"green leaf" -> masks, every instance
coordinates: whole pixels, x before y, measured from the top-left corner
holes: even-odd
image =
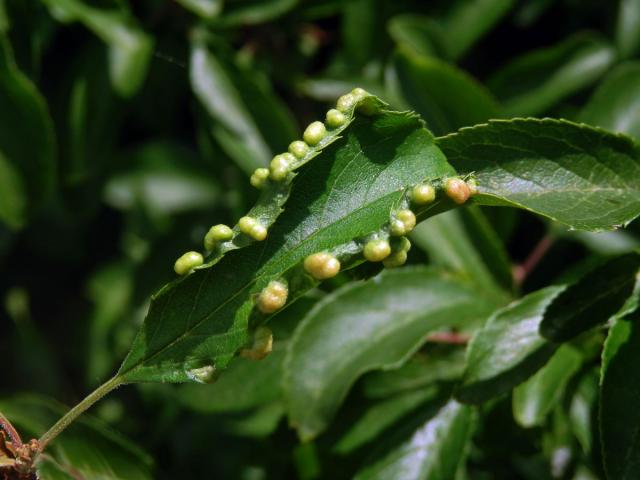
[[[584,453],[588,455],[592,452],[595,411],[597,403],[599,387],[598,382],[598,374],[593,370],[585,374],[578,384],[571,400],[569,412],[569,418],[574,435],[580,444]]]
[[[107,204],[119,209],[130,210],[136,207],[155,215],[174,215],[181,212],[198,209],[211,209],[219,197],[218,184],[211,179],[208,171],[202,168],[196,168],[197,162],[188,163],[188,158],[195,156],[191,151],[179,145],[166,142],[155,141],[146,143],[127,153],[123,162],[128,166],[125,171],[114,174],[106,184],[104,194]]]
[[[506,392],[525,380],[545,364],[556,350],[557,346],[550,343],[540,336],[538,329],[545,310],[555,297],[562,291],[563,287],[552,286],[530,294],[495,313],[474,337],[469,345],[467,355],[467,367],[460,387],[456,395],[463,402],[480,403]]]
[[[636,253],[631,253],[614,258],[595,268],[569,287],[556,297],[547,309],[540,327],[540,332],[546,337],[555,341],[566,341],[591,328],[606,321],[618,312],[633,293],[637,274],[640,269],[640,255]]]
[[[388,452],[384,452],[354,476],[356,480],[391,479],[416,480],[447,480],[455,478],[456,472],[466,454],[467,444],[470,438],[475,417],[473,409],[451,400],[434,415],[426,419],[423,424],[411,432],[406,440],[395,448]]]
[[[615,50],[606,40],[598,35],[582,33],[570,38],[557,45],[527,53],[516,59],[501,70],[487,83],[489,87],[499,99],[503,101],[507,114],[514,116],[536,115],[546,111],[561,100],[589,86],[610,68],[615,58]]]
[[[108,480],[152,479],[152,459],[132,442],[119,435],[103,423],[89,416],[83,416],[63,432],[48,448],[37,464],[38,473],[41,480],[49,480],[87,478],[98,478]],[[38,437],[66,412],[66,408],[45,397],[30,395],[22,395],[0,400],[0,409],[25,438]]]
[[[426,388],[403,393],[375,404],[368,408],[349,429],[345,435],[336,443],[334,450],[341,455],[345,455],[367,444],[371,443],[384,434],[387,429],[402,418],[415,411],[424,403],[435,398],[437,394],[437,388]]]
[[[422,355],[415,355],[400,367],[396,369],[385,371],[375,371],[363,377],[363,393],[370,398],[382,398],[431,385],[437,382],[458,380],[462,376],[465,366],[465,358],[464,353],[460,348],[446,354],[438,353]]]
[[[344,4],[341,22],[341,32],[344,48],[344,55],[348,60],[351,69],[355,70],[373,61],[381,52],[383,47],[382,43],[384,38],[379,32],[383,25],[383,19],[385,3],[378,0],[352,0]]]
[[[485,318],[494,307],[493,303],[478,296],[468,284],[431,269],[406,269],[389,271],[375,279],[362,283],[348,285],[320,301],[301,323],[291,341],[285,362],[284,390],[290,422],[297,430],[303,441],[312,438],[325,429],[356,379],[365,372],[377,369],[390,369],[398,367],[424,342],[426,334],[438,328],[463,326],[474,320]]]
[[[600,398],[600,413],[599,420],[604,466],[608,480],[632,480],[640,476],[640,438],[638,434],[640,423],[640,411],[636,407],[640,402],[640,378],[635,370],[640,360],[640,316],[637,312],[629,317],[617,320],[610,331],[603,351]]]
[[[4,222],[10,229],[17,229],[25,223],[27,215],[27,205],[28,201],[22,179],[14,166],[0,153],[0,192],[2,192],[2,197],[0,200],[0,222]]]
[[[153,52],[154,44],[153,39],[138,27],[130,15],[123,11],[117,10],[110,11],[94,8],[77,0],[44,0],[53,15],[60,21],[67,22],[79,21],[107,44],[109,48],[109,65],[111,81],[116,92],[124,97],[129,97],[135,94],[143,84]]]
[[[363,244],[375,233],[386,235],[391,210],[407,204],[405,189],[421,179],[434,179],[453,174],[452,170],[417,117],[411,114],[382,111],[373,117],[357,116],[352,122],[350,113],[345,127],[333,131],[294,168],[299,170],[289,193],[287,182],[274,182],[263,193],[254,216],[271,229],[264,242],[253,242],[245,234],[235,233],[239,243],[225,242],[223,250],[213,253],[207,263],[185,277],[164,287],[154,296],[144,324],[119,372],[119,379],[124,382],[145,381],[189,381],[191,369],[206,367],[224,368],[239,349],[250,341],[249,328],[264,322],[269,317],[254,308],[257,294],[273,279],[288,283],[288,300],[292,301],[317,283],[302,268],[303,259],[313,253],[323,251],[335,252],[345,269],[362,262]],[[452,202],[438,200],[416,214],[425,216],[452,207]],[[365,97],[362,108],[383,108],[373,97]],[[287,207],[277,223],[271,226],[288,196]]]
[[[10,24],[5,5],[4,0],[0,0],[0,35],[3,35],[9,30]]]
[[[498,120],[471,128],[464,128],[457,133],[439,138],[437,142],[453,166],[462,174],[475,172],[480,194],[474,197],[474,202],[486,205],[519,207],[558,221],[576,229],[587,230],[611,229],[630,222],[640,214],[640,147],[627,137],[612,134],[602,130],[561,120],[514,119],[509,121]]]
[[[562,398],[566,385],[580,367],[582,363],[582,355],[574,348],[568,345],[561,346],[547,364],[523,384],[514,389],[513,398],[513,407],[514,417],[519,424],[526,428],[543,424],[547,416]]]
[[[406,102],[424,118],[431,131],[438,136],[452,132],[461,127],[483,122],[498,117],[499,107],[486,89],[466,73],[433,57],[418,56],[406,50],[399,50],[394,59],[396,89]]]
[[[604,128],[614,132],[624,133],[640,139],[640,62],[631,62],[619,66],[608,74],[593,95],[581,113],[580,120],[586,123]]]
[[[242,358],[234,359],[221,377],[210,385],[188,384],[181,386],[177,394],[179,402],[185,406],[195,411],[208,413],[217,412],[234,412],[248,410],[274,401],[281,397],[280,379],[282,375],[282,365],[285,353],[285,346],[276,347],[265,359],[259,361]]]
[[[581,243],[593,252],[601,255],[608,256],[618,255],[636,250],[640,248],[640,240],[630,232],[622,230],[614,231],[592,232],[575,231],[571,232],[562,232],[562,235],[570,239],[573,239]]]
[[[431,262],[441,265],[464,276],[471,282],[477,284],[478,288],[500,300],[507,300],[509,292],[512,288],[512,279],[511,266],[504,245],[480,209],[476,207],[450,211],[434,217],[417,226],[411,234],[411,238],[416,245],[424,249],[429,255]]]
[[[34,85],[17,67],[7,38],[0,35],[0,121],[5,127],[0,129],[0,163],[2,182],[0,201],[0,219],[13,228],[20,228],[26,220],[26,216],[34,211],[50,197],[56,184],[55,145],[54,129],[45,101]]]
[[[441,33],[440,27],[434,19],[426,16],[413,14],[401,14],[393,17],[388,23],[387,28],[390,36],[402,50],[408,50],[419,56],[425,57],[434,56],[438,56],[447,57],[442,44]]]
[[[267,1],[261,0],[245,0],[241,1],[226,1],[222,15],[219,16],[216,22],[226,27],[258,24],[272,20],[286,13],[295,7],[299,0],[271,0]]]
[[[273,93],[269,91],[251,77],[256,72],[244,72],[230,62],[224,60],[224,55],[217,56],[210,52],[202,35],[193,42],[190,61],[190,75],[192,90],[208,114],[214,121],[211,127],[211,132],[224,150],[249,175],[255,168],[264,167],[279,150],[284,150],[296,133],[293,120],[289,112]]]
[[[177,0],[180,4],[205,20],[210,20],[217,17],[221,11],[223,6],[222,0]]]
[[[618,14],[617,23],[615,33],[616,42],[620,56],[627,59],[637,53],[640,48],[640,1],[636,0],[620,0]]]
[[[506,14],[517,2],[513,0],[458,0],[442,23],[443,40],[451,59],[457,59],[465,53]]]

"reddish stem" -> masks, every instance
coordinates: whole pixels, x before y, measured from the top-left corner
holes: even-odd
[[[522,264],[514,266],[512,271],[513,273],[514,282],[517,286],[521,286],[529,275],[536,267],[549,250],[555,241],[555,237],[547,234],[539,241]]]
[[[454,332],[435,332],[428,335],[426,339],[428,342],[435,343],[447,344],[456,345],[464,345],[468,343],[470,339],[470,335]]]

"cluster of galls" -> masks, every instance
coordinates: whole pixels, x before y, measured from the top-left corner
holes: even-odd
[[[324,123],[319,121],[312,122],[304,131],[302,140],[293,141],[289,146],[287,152],[274,156],[270,163],[269,168],[259,168],[254,171],[250,178],[251,185],[261,190],[269,180],[277,182],[281,182],[287,179],[296,161],[302,161],[314,147],[318,146],[328,135],[327,126],[331,131],[343,127],[347,122],[347,116],[358,102],[369,95],[363,88],[355,88],[351,92],[340,97],[337,102],[336,108],[328,110]],[[268,232],[267,227],[254,217],[244,216],[239,220],[238,225],[239,231],[257,241],[265,240]],[[229,241],[234,237],[234,232],[228,225],[220,224],[212,227],[205,236],[204,243],[206,251],[212,251],[219,243]],[[178,275],[185,275],[204,263],[204,257],[199,252],[188,251],[175,261],[174,269]]]
[[[327,129],[333,130],[343,127],[347,121],[347,116],[360,101],[369,94],[362,89],[358,88],[339,98],[335,108],[328,111],[324,122],[315,121],[306,128],[303,134],[303,140],[296,140],[289,145],[288,152],[276,155],[270,163],[269,168],[259,168],[255,170],[250,179],[251,186],[262,189],[268,181],[281,182],[287,179],[295,163],[302,160],[326,139],[329,133]],[[372,262],[382,262],[385,267],[390,268],[401,266],[406,262],[411,245],[406,236],[414,229],[417,220],[413,211],[407,208],[398,210],[393,213],[390,222],[388,232],[390,239],[384,234],[378,234],[365,243],[362,251],[365,259]],[[256,297],[256,305],[259,311],[265,314],[271,314],[285,306],[288,296],[288,286],[284,280],[272,280]],[[304,270],[316,280],[324,280],[334,277],[340,272],[341,262],[329,252],[319,252],[307,256],[303,263]],[[478,191],[475,179],[466,180],[456,177],[444,179],[441,186],[444,194],[457,204],[462,204]],[[230,241],[234,236],[234,232],[229,226],[221,224],[211,227],[204,239],[205,249],[211,252],[219,243]],[[263,241],[267,236],[267,228],[257,218],[245,216],[238,221],[239,231],[257,241]],[[435,201],[437,193],[433,185],[423,183],[413,187],[409,195],[411,203],[417,206],[425,206]],[[203,257],[200,253],[191,251],[184,254],[176,262],[174,268],[179,275],[185,275],[195,268],[203,264]],[[270,350],[270,335],[265,335],[253,351],[263,351]],[[260,355],[246,354],[254,358]]]

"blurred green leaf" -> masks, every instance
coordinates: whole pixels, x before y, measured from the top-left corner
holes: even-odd
[[[443,39],[450,57],[455,60],[463,55],[505,15],[506,15],[517,2],[513,0],[457,0],[442,23]]]
[[[239,418],[231,417],[227,414],[222,420],[224,430],[227,432],[237,436],[257,438],[265,437],[270,435],[275,431],[284,415],[285,414],[284,407],[281,401],[276,401],[259,406],[250,412],[245,413]]]
[[[0,200],[0,222],[4,222],[10,229],[16,229],[20,227],[25,223],[27,215],[27,207],[28,201],[24,186],[20,175],[4,155],[0,151],[0,192],[2,192],[2,197]]]
[[[281,388],[280,381],[282,374],[282,364],[285,353],[285,347],[276,345],[273,352],[264,359],[257,361],[244,358],[237,358],[232,361],[228,368],[220,378],[210,385],[190,384],[182,385],[177,392],[177,397],[182,405],[199,412],[225,412],[244,411],[270,403],[281,397]]]
[[[615,231],[593,232],[569,231],[565,231],[560,235],[576,240],[584,245],[592,251],[601,255],[612,256],[630,252],[640,248],[640,240],[630,232],[622,230]]]
[[[363,393],[370,398],[382,398],[408,391],[428,386],[437,382],[458,380],[462,376],[465,366],[465,358],[463,349],[457,349],[446,354],[438,353],[415,355],[400,367],[395,369],[383,371],[375,371],[370,373],[363,378]]]
[[[640,140],[640,62],[630,62],[619,66],[610,72],[602,82],[582,111],[579,118],[583,122],[604,128],[614,132],[626,133]]]
[[[540,332],[546,337],[555,341],[566,341],[591,328],[606,321],[618,312],[633,293],[637,275],[640,268],[640,255],[636,253],[630,253],[607,261],[592,270],[557,296],[549,306],[540,325]]]
[[[210,20],[218,16],[223,7],[223,0],[177,0],[180,4],[205,20]]]
[[[396,53],[394,61],[396,79],[394,87],[407,103],[423,117],[431,131],[438,136],[450,133],[461,127],[483,122],[498,117],[499,107],[486,89],[463,71],[432,57],[421,57],[403,50]]]
[[[508,391],[528,378],[544,365],[558,348],[540,336],[538,328],[547,307],[563,288],[551,286],[527,295],[495,313],[472,339],[467,352],[467,367],[460,387],[456,395],[463,402],[480,403]]]
[[[115,262],[106,265],[98,270],[88,281],[87,295],[93,303],[93,309],[89,319],[86,350],[87,360],[85,373],[88,384],[95,387],[99,381],[104,380],[111,372],[117,361],[117,352],[115,352],[111,337],[116,326],[124,330],[122,324],[131,301],[134,287],[133,282],[134,278],[132,266],[125,262]]]
[[[18,228],[24,225],[28,213],[32,213],[52,195],[56,183],[55,144],[54,130],[45,101],[34,85],[16,66],[11,48],[6,37],[0,35],[0,123],[5,126],[0,129],[0,160],[2,171],[2,187],[0,198],[0,219],[13,228]]]
[[[615,58],[615,51],[609,43],[599,35],[583,32],[556,45],[531,52],[515,59],[491,78],[488,83],[489,87],[499,99],[503,101],[507,113],[514,116],[536,115],[545,112],[561,100],[591,85],[610,68]]]
[[[640,46],[640,0],[620,0],[618,14],[617,23],[615,33],[616,42],[620,56],[627,59],[637,53]]]
[[[143,84],[153,52],[154,44],[152,37],[143,32],[135,23],[132,17],[124,11],[118,10],[108,11],[92,7],[78,0],[44,0],[54,17],[60,21],[67,22],[79,21],[105,42],[109,48],[109,59],[110,75],[114,90],[124,97],[129,97],[135,94]]]
[[[263,213],[256,217],[271,229],[265,242],[253,242],[236,227],[237,236],[245,247],[238,251],[238,244],[225,253],[213,253],[210,261],[189,275],[166,286],[155,295],[145,322],[118,374],[121,381],[190,381],[192,369],[206,367],[222,370],[240,348],[250,341],[248,328],[266,321],[267,316],[254,309],[257,295],[271,280],[286,281],[288,285],[288,300],[295,299],[317,283],[302,268],[302,260],[310,254],[324,250],[336,252],[345,269],[363,262],[361,252],[364,239],[388,223],[390,211],[404,200],[404,189],[420,178],[440,178],[453,172],[418,118],[414,115],[383,110],[380,114],[369,117],[358,115],[352,123],[349,118],[343,129],[334,129],[310,155],[314,160],[302,165],[289,193],[287,182],[274,182],[262,192],[263,200],[276,210],[267,219]],[[451,207],[451,203],[437,201],[428,211],[415,213],[427,215]],[[365,106],[382,108],[374,97],[365,97]],[[277,223],[271,225],[289,195],[287,206]]]
[[[47,450],[47,455],[42,457],[42,465],[38,464],[38,472],[42,480],[53,480],[73,478],[97,478],[109,480],[152,479],[152,461],[142,450],[130,441],[113,431],[103,423],[85,415],[65,430]],[[24,438],[38,437],[66,411],[64,407],[45,397],[30,395],[23,395],[0,400],[0,409],[21,433]]]
[[[561,120],[514,119],[509,121],[497,120],[484,125],[461,129],[458,133],[438,138],[437,143],[460,175],[475,172],[480,194],[473,197],[475,203],[483,205],[514,206],[534,212],[580,230],[596,230],[612,229],[629,223],[640,214],[640,147],[627,137],[611,134],[602,130]]]
[[[479,289],[502,300],[507,300],[512,287],[511,265],[504,245],[479,208],[473,207],[450,211],[434,217],[418,225],[410,235],[414,243],[428,252],[431,262],[441,265],[464,276],[471,282],[475,283]]]
[[[546,365],[524,383],[513,390],[513,410],[515,419],[521,426],[528,428],[543,424],[547,416],[562,398],[566,385],[580,367],[582,363],[582,356],[578,350],[568,345],[563,345],[555,353]]]
[[[578,384],[571,400],[569,411],[569,417],[573,433],[580,444],[585,454],[590,454],[594,443],[594,438],[593,440],[595,412],[597,405],[599,387],[598,382],[598,376],[593,370],[584,375]]]
[[[333,450],[342,455],[345,455],[369,443],[373,442],[398,420],[411,413],[427,401],[435,399],[437,392],[437,388],[426,388],[403,393],[379,402],[366,409],[358,419],[335,445]]]
[[[434,56],[447,57],[446,53],[443,53],[444,48],[441,44],[441,30],[435,19],[426,16],[413,14],[403,14],[392,17],[388,23],[387,27],[389,34],[398,46],[403,50],[408,50],[412,52],[417,56],[426,57]]]
[[[7,15],[6,7],[4,1],[5,0],[0,0],[0,35],[4,35],[9,29],[10,25],[9,19]]]
[[[198,209],[209,210],[215,205],[219,198],[219,187],[212,174],[206,169],[198,166],[198,159],[191,150],[179,145],[160,141],[152,141],[135,148],[124,155],[127,168],[123,172],[114,174],[106,184],[104,194],[106,202],[113,207],[128,211],[137,207],[153,214],[174,215],[181,212]]]
[[[408,439],[395,448],[388,452],[383,452],[355,476],[355,480],[388,479],[419,480],[449,480],[454,478],[459,466],[466,454],[468,442],[471,436],[475,415],[473,409],[451,400],[434,415],[408,435]]]
[[[638,427],[640,423],[640,410],[634,407],[640,403],[640,380],[635,369],[640,359],[640,316],[637,312],[626,318],[617,320],[610,330],[603,352],[602,363],[599,419],[604,468],[609,480],[630,480],[640,476],[640,440],[638,436]]]
[[[368,282],[348,285],[321,300],[299,326],[290,344],[285,362],[284,387],[289,420],[304,441],[312,438],[325,429],[356,379],[365,372],[377,369],[391,369],[400,365],[424,342],[427,334],[437,328],[463,326],[474,320],[481,319],[493,310],[495,304],[475,294],[468,284],[442,274],[436,270],[407,268],[397,271],[389,271]]]
[[[198,39],[193,42],[190,63],[190,73],[192,89],[204,108],[214,121],[211,127],[211,132],[228,155],[249,175],[256,168],[266,166],[274,154],[286,150],[287,145],[295,138],[296,132],[295,125],[289,112],[276,96],[251,78],[252,73],[243,71],[207,49],[204,39]]]
[[[383,25],[381,16],[385,6],[385,2],[378,0],[352,0],[344,3],[341,28],[345,55],[354,70],[358,66],[363,66],[375,60],[381,52],[382,37],[379,32]]]
[[[252,25],[262,23],[276,18],[285,14],[296,6],[299,0],[225,0],[223,11],[219,17],[217,22],[226,27]]]

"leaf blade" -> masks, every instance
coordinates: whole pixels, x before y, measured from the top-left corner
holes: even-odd
[[[479,186],[479,195],[474,197],[474,203],[518,207],[547,217],[576,229],[598,231],[628,224],[640,214],[640,147],[627,137],[612,134],[602,130],[561,120],[514,119],[509,121],[497,120],[467,129],[462,129],[457,133],[438,138],[438,144],[454,167],[462,174],[474,172]]]
[[[313,438],[326,427],[353,383],[362,373],[376,369],[388,369],[398,365],[423,342],[426,334],[436,328],[463,324],[482,317],[492,310],[493,302],[480,300],[462,283],[447,279],[432,269],[404,269],[400,271],[388,271],[373,281],[349,285],[320,302],[301,323],[290,345],[285,362],[285,374],[284,385],[290,421],[303,439]]]
[[[640,443],[638,435],[638,426],[640,422],[637,409],[629,407],[638,404],[638,375],[629,374],[631,365],[637,365],[640,348],[640,333],[638,312],[626,318],[617,320],[610,331],[603,350],[601,377],[599,422],[605,471],[609,480],[629,480],[640,475]]]

